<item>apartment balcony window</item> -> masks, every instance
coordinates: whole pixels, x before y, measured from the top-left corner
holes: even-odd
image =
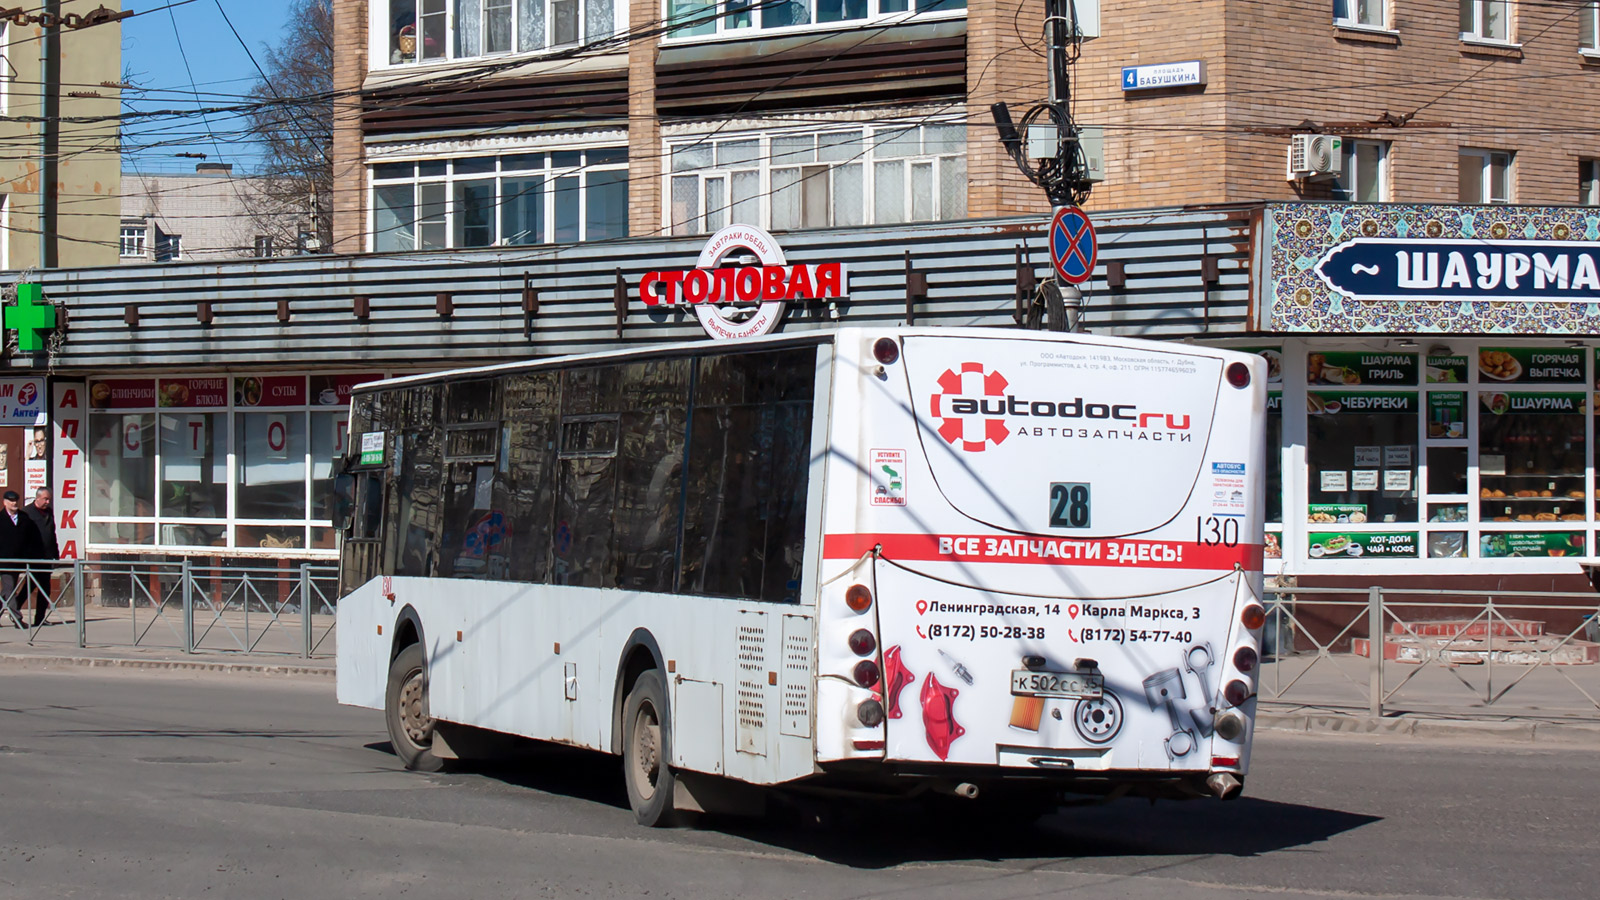
[[[1580,32],[1580,50],[1590,54],[1600,53],[1600,3],[1588,1],[1578,13]]]
[[[714,140],[701,138],[671,142],[668,226],[674,235],[711,233],[727,224],[749,224],[780,230],[959,219],[966,216],[965,124],[952,123],[828,129],[795,133],[734,135]]]
[[[720,35],[747,35],[779,29],[791,30],[813,27],[837,27],[839,23],[878,22],[886,24],[934,15],[965,15],[966,0],[764,0],[665,0],[665,11],[669,25],[679,25],[669,33],[668,38],[690,38]]]
[[[619,22],[626,22],[626,0],[387,0],[388,21],[383,25],[389,37],[387,59],[391,66],[539,51],[593,43],[613,37]]]
[[[628,180],[626,147],[520,153],[450,160],[383,163],[372,166],[372,250],[383,252],[578,242],[627,237]]]
[[[182,259],[182,235],[163,233],[158,226],[156,230],[155,251],[154,257],[156,262],[162,262],[177,261]]]
[[[1510,19],[1510,0],[1460,0],[1460,38],[1464,41],[1499,43],[1511,43]]]
[[[1383,29],[1387,27],[1387,0],[1334,0],[1334,20],[1336,25],[1347,27],[1366,29]]]
[[[1459,166],[1460,202],[1467,204],[1501,204],[1511,202],[1511,181],[1513,154],[1509,152],[1472,148],[1462,148],[1459,154]]]
[[[1362,203],[1375,203],[1388,201],[1390,192],[1388,156],[1390,143],[1386,141],[1344,140],[1342,150],[1343,156],[1341,172],[1333,182],[1334,199]]]
[[[131,226],[123,225],[120,229],[119,256],[125,258],[137,258],[146,256],[147,250],[148,231],[146,226],[142,225]]]

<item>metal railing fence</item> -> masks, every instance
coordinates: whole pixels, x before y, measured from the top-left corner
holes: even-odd
[[[1257,693],[1261,702],[1377,716],[1400,712],[1600,719],[1600,597],[1592,592],[1555,592],[1398,589],[1375,586],[1366,589],[1283,586],[1265,590],[1267,615]]]
[[[123,646],[180,650],[185,653],[264,653],[312,657],[333,655],[337,591],[337,567],[302,563],[271,565],[208,565],[187,558],[179,561],[85,560],[56,562],[0,559],[0,644],[16,635],[30,645],[73,643],[76,647]]]

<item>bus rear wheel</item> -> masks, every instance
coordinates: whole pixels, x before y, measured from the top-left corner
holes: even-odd
[[[427,670],[424,650],[419,642],[403,648],[390,666],[386,692],[385,717],[392,748],[407,770],[437,773],[443,768],[443,760],[432,752],[435,723],[429,711]]]
[[[652,669],[641,674],[625,700],[622,720],[624,727],[623,754],[624,772],[629,802],[639,824],[649,827],[666,827],[676,823],[674,804],[675,777],[670,767],[670,723],[667,712],[665,683],[657,670]]]

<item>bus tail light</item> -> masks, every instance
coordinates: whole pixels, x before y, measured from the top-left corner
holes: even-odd
[[[853,675],[857,684],[864,688],[871,688],[877,685],[881,676],[880,670],[877,664],[871,660],[862,660],[855,665]]]
[[[1262,606],[1255,604],[1250,604],[1241,611],[1240,620],[1244,628],[1250,631],[1257,631],[1265,625],[1266,612]]]
[[[899,359],[900,351],[897,342],[891,338],[880,338],[874,343],[873,350],[874,357],[881,365],[892,365]]]
[[[878,700],[870,699],[864,701],[859,704],[856,711],[858,720],[864,727],[876,727],[882,724],[885,716],[882,704]]]
[[[1233,665],[1241,673],[1248,674],[1254,671],[1259,661],[1259,655],[1253,647],[1243,646],[1236,650],[1233,659]]]
[[[1240,361],[1228,365],[1226,372],[1226,377],[1229,383],[1236,388],[1245,388],[1251,383],[1251,377],[1249,367]]]
[[[855,584],[848,588],[845,594],[845,602],[850,609],[858,613],[863,613],[871,606],[873,599],[871,592],[865,585]]]
[[[849,636],[848,643],[851,650],[858,656],[869,656],[876,650],[876,641],[872,633],[866,629],[858,629]]]
[[[1239,707],[1250,698],[1250,688],[1243,680],[1232,680],[1224,687],[1223,694],[1224,699],[1230,706]]]
[[[1213,769],[1224,768],[1238,768],[1240,765],[1240,757],[1228,757],[1214,756],[1211,760],[1211,766]]]

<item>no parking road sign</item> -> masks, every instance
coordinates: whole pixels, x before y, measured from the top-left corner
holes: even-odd
[[[1097,240],[1093,226],[1086,214],[1076,207],[1069,206],[1060,209],[1054,214],[1049,233],[1049,247],[1052,263],[1063,280],[1071,284],[1081,284],[1091,277],[1097,257]]]

